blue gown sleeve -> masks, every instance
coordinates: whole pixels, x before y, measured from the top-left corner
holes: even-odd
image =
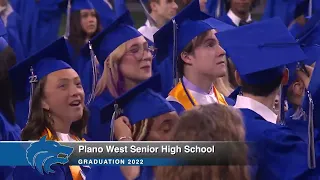
[[[311,179],[316,177],[319,178],[320,176],[319,166],[313,170],[308,169],[308,146],[300,137],[293,134],[289,128],[283,126],[283,127],[274,128],[264,131],[263,136],[263,143],[260,143],[258,150],[263,154],[259,158],[259,168],[257,172],[257,179],[261,180],[278,179]],[[320,157],[318,153],[317,154],[316,160],[317,164],[320,163]],[[316,149],[319,148],[319,142],[318,140]]]

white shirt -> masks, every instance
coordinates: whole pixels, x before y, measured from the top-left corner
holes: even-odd
[[[242,18],[240,18],[230,10],[229,10],[227,14],[227,15],[232,21],[235,25],[239,26],[241,19]],[[251,17],[251,13],[249,13],[249,15],[246,21],[247,22],[248,22],[252,21]]]
[[[151,26],[150,22],[147,20],[144,26],[141,26],[138,30],[140,33],[151,41],[154,42],[153,35],[160,29],[155,26]]]
[[[199,88],[195,85],[193,84],[184,77],[183,76],[183,81],[186,88],[190,94],[196,101],[198,105],[204,105],[208,104],[217,103],[218,102],[217,97],[216,97],[214,92],[213,89],[210,91],[210,93],[205,92]],[[172,101],[179,102],[174,97],[170,96],[168,96],[167,99],[168,101]]]
[[[72,138],[69,134],[57,132],[57,135],[60,140],[65,142],[76,141],[76,140]]]
[[[255,112],[264,118],[265,120],[274,124],[276,124],[277,120],[277,115],[271,110],[263,104],[255,100],[248,97],[238,95],[237,97],[236,104],[233,106],[236,108],[249,109]]]

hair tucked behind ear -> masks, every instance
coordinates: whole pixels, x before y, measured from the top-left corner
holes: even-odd
[[[238,111],[230,107],[214,103],[216,104],[204,105],[185,112],[182,115],[176,133],[173,138],[173,141],[232,141],[245,142],[245,133],[241,116]],[[237,179],[242,180],[249,180],[248,166],[230,165],[228,166],[186,166],[164,167],[157,167],[156,174],[156,180],[201,180],[214,179],[233,180]],[[230,149],[234,153],[230,154],[230,158],[235,158],[243,162],[247,162],[247,146],[238,146]]]
[[[133,125],[132,130],[133,140],[136,141],[144,141],[147,137],[149,133],[149,132],[151,129],[151,127],[153,123],[153,119],[151,118],[147,119],[146,119],[139,122]]]
[[[21,137],[22,140],[38,140],[42,135],[46,128],[48,128],[52,134],[53,135],[53,139],[57,139],[57,135],[53,127],[54,122],[50,115],[49,111],[42,108],[42,101],[44,97],[44,89],[47,77],[43,77],[37,84],[34,90],[32,98],[31,109],[30,116],[26,125],[24,129],[22,130]],[[70,128],[70,133],[80,138],[82,138],[83,134],[84,134],[87,123],[87,121],[89,117],[89,111],[85,107],[83,115],[81,119],[75,122],[73,122]]]
[[[99,80],[96,87],[96,96],[98,96],[104,92],[107,89],[114,98],[116,98],[121,95],[122,78],[121,73],[119,70],[119,64],[123,55],[125,54],[126,50],[126,43],[124,43],[119,46],[108,56],[104,62],[104,69],[102,75]]]

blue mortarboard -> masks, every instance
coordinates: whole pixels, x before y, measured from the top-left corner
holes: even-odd
[[[92,45],[93,50],[100,64],[103,64],[106,58],[119,46],[127,41],[137,37],[142,36],[141,33],[136,30],[132,25],[133,25],[133,21],[128,10],[126,12],[113,22],[110,26],[106,28],[91,40],[90,42]],[[85,45],[84,51],[88,51],[89,49],[89,45],[88,43],[86,47]]]
[[[253,84],[264,84],[272,82],[273,80],[282,75],[284,66],[294,62],[306,60],[307,58],[303,51],[279,18],[271,18],[273,19],[266,20],[248,25],[239,27],[228,31],[222,32],[217,34],[220,44],[226,51],[228,56],[230,56],[238,71],[241,77],[246,83]]]
[[[218,20],[212,18],[208,15],[200,11],[199,0],[196,0],[192,2],[177,15],[172,19],[174,20],[169,22],[154,34],[155,46],[157,48],[157,52],[156,57],[159,62],[163,60],[172,54],[172,50],[174,46],[174,43],[176,43],[176,55],[180,54],[187,44],[194,38],[202,33],[212,29],[217,29],[217,31],[221,31],[234,28],[233,26],[224,23]],[[177,33],[175,36],[175,28]],[[177,40],[177,42],[174,41]]]
[[[175,110],[167,100],[162,97],[158,92],[162,91],[161,90],[161,79],[160,74],[156,74],[136,87],[132,89],[109,104],[104,107],[101,112],[102,119],[105,121],[111,120],[114,112],[118,110],[117,109],[122,111],[121,114],[129,118],[131,124],[135,124],[138,122],[147,118],[155,117],[165,113],[175,111]]]
[[[2,37],[0,37],[0,52],[4,50],[8,45],[7,41]]]
[[[40,80],[45,76],[51,73],[59,70],[71,68],[71,66],[67,63],[70,63],[70,59],[68,49],[64,38],[61,38],[54,42],[50,45],[39,51],[25,60],[11,68],[9,72],[11,79],[13,83],[13,88],[15,92],[15,96],[20,100],[23,100],[29,96],[27,89],[30,85],[30,83],[36,82]]]
[[[71,6],[71,11],[77,11],[85,9],[94,9],[94,7],[91,2],[90,0],[73,0]]]

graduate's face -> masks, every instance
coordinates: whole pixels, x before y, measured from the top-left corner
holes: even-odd
[[[81,26],[83,30],[88,36],[92,36],[97,30],[97,21],[96,14],[95,10],[91,9],[85,9],[80,11],[81,19]]]
[[[151,127],[151,129],[147,138],[145,139],[148,141],[169,141],[172,137],[172,136],[175,131],[176,125],[178,124],[179,118],[178,114],[174,111],[175,112],[171,112],[164,114],[163,114],[157,117],[153,118],[153,123]]]
[[[231,0],[231,9],[236,12],[239,13],[246,13],[250,12],[251,7],[253,2],[253,0]]]
[[[121,59],[119,65],[120,71],[123,76],[125,80],[133,81],[134,82],[138,82],[138,83],[147,79],[151,77],[152,73],[152,55],[150,51],[148,49],[148,44],[144,37],[142,36],[135,38],[130,40],[126,42],[126,52]]]
[[[202,12],[206,12],[207,11],[206,6],[207,0],[199,0],[200,8]]]
[[[195,68],[197,72],[213,79],[219,77],[225,76],[226,72],[226,63],[225,52],[223,48],[219,45],[219,42],[215,35],[216,31],[214,30],[209,31],[206,36],[200,45],[194,49],[194,54],[189,56],[189,62],[188,63],[192,64],[193,68]]]
[[[42,104],[43,108],[49,111],[51,116],[55,120],[63,121],[65,123],[71,123],[81,119],[83,115],[84,107],[84,91],[82,87],[81,81],[76,71],[72,69],[64,69],[52,73],[47,76],[46,82],[44,86],[44,96],[42,100]]]
[[[174,0],[159,0],[159,2],[151,2],[151,4],[152,12],[157,14],[159,16],[165,19],[165,20],[169,20],[177,14],[178,6]]]

